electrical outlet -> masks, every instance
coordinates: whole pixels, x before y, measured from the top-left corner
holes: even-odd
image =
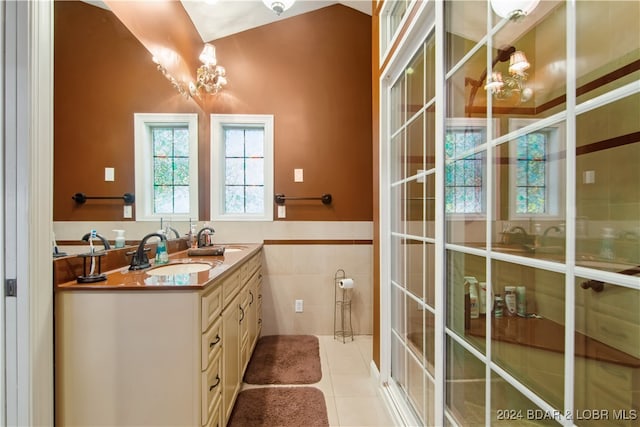
[[[285,218],[286,216],[286,207],[283,205],[279,205],[277,210],[277,214],[278,218]]]
[[[132,218],[132,206],[130,205],[124,205],[123,213],[123,217],[126,218]]]
[[[303,300],[299,299],[300,300],[295,300],[295,311],[296,313],[300,313],[303,312]]]
[[[303,182],[304,178],[303,177],[303,169],[294,169],[294,182]]]

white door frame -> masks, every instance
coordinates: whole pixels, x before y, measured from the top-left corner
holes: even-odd
[[[4,283],[8,277],[17,280],[17,297],[5,297],[3,288],[2,312],[7,330],[3,330],[2,369],[7,376],[2,378],[1,422],[5,425],[53,425],[53,304],[51,235],[52,229],[53,93],[53,1],[33,2],[3,2],[1,15],[4,31],[3,38],[6,48],[2,53],[2,78],[5,82],[5,92],[1,93],[3,141],[7,155],[2,160],[2,188],[5,204],[2,214],[4,229],[0,231],[0,237],[4,243],[1,271]]]

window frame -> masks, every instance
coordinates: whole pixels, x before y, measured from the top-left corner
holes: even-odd
[[[565,186],[564,182],[565,172],[565,164],[558,158],[554,161],[548,161],[545,170],[546,175],[545,202],[548,208],[548,212],[542,213],[517,213],[517,190],[509,191],[509,220],[537,219],[544,220],[565,220],[565,204],[561,202],[565,197]],[[556,156],[562,153],[562,143],[565,139],[565,130],[563,122],[559,122],[542,128],[533,130],[524,134],[543,132],[548,133],[547,156]],[[517,148],[516,139],[509,141],[509,183],[517,183]],[[509,122],[509,133],[513,132],[540,121],[536,119],[512,118]]]
[[[236,114],[210,114],[210,135],[211,141],[210,148],[210,163],[211,167],[210,182],[210,215],[212,221],[273,221],[273,185],[274,179],[273,175],[274,153],[274,115]],[[225,126],[246,127],[260,127],[264,129],[264,204],[263,213],[259,214],[243,213],[236,213],[230,214],[224,212],[225,182],[225,161],[224,130]]]
[[[198,181],[198,113],[134,113],[135,176],[136,204],[135,221],[157,221],[161,218],[168,218],[172,220],[185,221],[198,217],[199,202]],[[187,126],[189,133],[189,213],[154,213],[153,200],[153,154],[151,129],[156,126],[178,126],[176,125]]]

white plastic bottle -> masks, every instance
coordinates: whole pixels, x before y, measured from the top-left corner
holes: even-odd
[[[506,314],[509,316],[517,316],[517,309],[516,286],[505,286],[505,292],[504,301],[506,309]]]
[[[479,282],[479,313],[482,315],[486,314],[487,308],[487,302],[486,293],[487,289],[486,282]]]
[[[516,286],[516,299],[517,311],[517,315],[521,317],[526,317],[527,306],[526,301],[526,290],[525,286]]]
[[[479,318],[479,312],[480,314],[479,307],[480,309],[479,295],[477,286],[477,282],[478,281],[474,280],[469,282],[469,286],[470,308],[470,318],[475,319]]]
[[[600,256],[605,259],[610,260],[615,258],[614,246],[614,242],[615,236],[613,228],[606,227],[602,229],[601,245]]]
[[[125,235],[124,237],[125,230],[114,229],[116,230],[111,230],[116,233],[115,244],[115,248],[121,248],[125,246]]]

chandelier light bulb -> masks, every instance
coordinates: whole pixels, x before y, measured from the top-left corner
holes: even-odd
[[[216,52],[215,48],[212,44],[206,43],[199,57],[201,62],[206,65],[215,65],[217,61],[216,56]]]
[[[528,61],[524,52],[520,51],[516,51],[511,55],[510,60],[509,71],[510,73],[521,74],[530,67],[530,63]]]
[[[263,0],[263,2],[266,6],[268,8],[274,12],[279,16],[282,13],[291,7],[296,0]]]

